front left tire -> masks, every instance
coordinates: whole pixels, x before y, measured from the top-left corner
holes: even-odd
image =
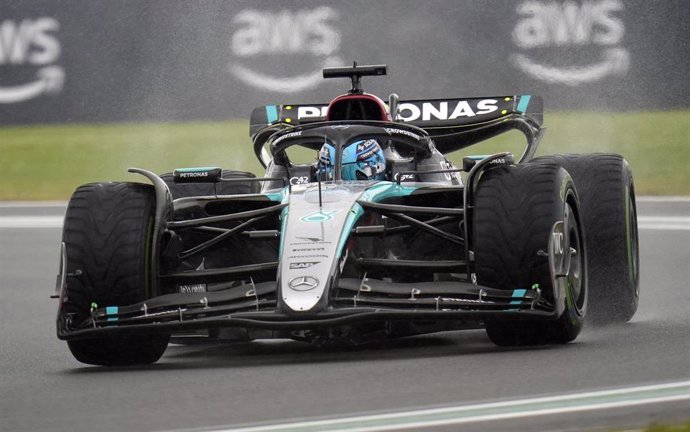
[[[591,293],[589,319],[596,324],[606,324],[625,323],[633,317],[638,307],[640,291],[639,245],[635,191],[632,172],[628,163],[621,155],[609,153],[594,153],[545,156],[535,159],[535,163],[557,163],[562,166],[571,174],[578,190],[584,227],[587,234]]]
[[[527,164],[492,168],[481,175],[476,191],[473,224],[473,245],[477,283],[484,286],[510,291],[527,290],[538,287],[546,298],[556,306],[558,302],[564,301],[564,312],[554,320],[490,320],[485,323],[488,337],[498,346],[513,346],[563,344],[574,340],[581,331],[587,311],[588,286],[585,237],[579,212],[579,203],[573,180],[567,172],[556,163]],[[563,221],[565,242],[564,253],[570,253],[570,263],[567,274],[562,278],[552,276],[547,252],[554,224]],[[553,292],[566,292],[563,300],[553,298]]]

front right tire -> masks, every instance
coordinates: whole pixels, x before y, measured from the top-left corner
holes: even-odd
[[[140,302],[149,297],[149,272],[155,201],[153,186],[135,183],[94,183],[79,187],[70,199],[65,218],[62,240],[65,244],[67,271],[68,276],[66,298],[61,308],[62,321],[79,328],[89,317],[91,307],[124,306]],[[88,364],[110,366],[140,365],[156,362],[165,351],[170,336],[166,334],[134,335],[68,340],[69,349],[78,361]]]

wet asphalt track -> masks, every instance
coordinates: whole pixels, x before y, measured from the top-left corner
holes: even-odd
[[[235,345],[205,346],[171,346],[159,363],[148,367],[113,369],[84,366],[73,359],[65,345],[54,336],[55,300],[49,299],[57,272],[59,228],[26,229],[0,228],[0,431],[171,430],[216,426],[224,430],[240,425],[374,413],[452,406],[690,380],[690,230],[641,229],[642,296],[638,313],[629,325],[611,328],[587,328],[574,343],[564,346],[525,350],[501,349],[492,345],[482,331],[456,332],[410,338],[368,348],[323,350],[291,341],[272,341]],[[634,427],[657,421],[690,420],[690,399],[653,403],[630,407],[445,426],[432,429],[445,431],[538,430],[569,430]],[[639,202],[640,216],[690,217],[690,201],[675,203]],[[0,216],[62,215],[63,206],[21,208],[0,206]]]

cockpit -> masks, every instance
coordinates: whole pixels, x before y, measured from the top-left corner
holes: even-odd
[[[390,121],[390,116],[384,102],[376,96],[364,93],[358,94],[348,94],[339,96],[331,101],[328,108],[326,121],[364,120],[367,121]]]
[[[328,104],[323,117],[297,117],[298,123],[293,123],[293,116],[277,115],[276,106],[266,110],[265,117],[269,124],[254,134],[254,149],[259,159],[267,168],[266,176],[273,178],[288,178],[292,185],[318,181],[369,180],[444,181],[456,184],[456,176],[438,171],[447,169],[450,165],[443,155],[437,151],[427,131],[417,126],[396,121],[396,115],[398,104],[398,96],[392,93],[387,104],[377,96],[363,92],[361,88],[360,77],[370,75],[386,75],[386,66],[371,66],[359,67],[355,66],[351,68],[333,68],[324,70],[324,78],[350,78],[353,86],[346,94],[338,96]],[[294,157],[295,149],[311,150],[307,160]],[[278,187],[272,183],[265,183],[264,188]],[[285,106],[283,113],[291,111],[294,107]]]

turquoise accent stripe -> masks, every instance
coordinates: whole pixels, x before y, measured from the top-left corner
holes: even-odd
[[[119,306],[110,306],[106,307],[106,315],[118,315],[119,310]],[[107,320],[109,322],[118,320],[118,317],[108,317]]]
[[[340,258],[344,249],[345,244],[350,235],[351,230],[357,221],[364,213],[363,207],[356,202],[350,210],[341,235],[336,252],[336,259]]]
[[[531,98],[531,96],[529,95],[521,95],[519,101],[517,108],[517,111],[523,113],[526,111]]]
[[[281,210],[281,226],[280,230],[279,251],[279,257],[281,257],[283,251],[285,235],[287,225],[287,221],[289,212],[289,206],[287,206]],[[278,192],[270,192],[264,194],[269,200],[282,203],[287,203],[289,198],[289,187],[286,187]]]
[[[390,182],[381,182],[374,185],[365,191],[360,196],[360,200],[371,202],[379,202],[390,197],[406,196],[411,194],[418,188],[400,185]],[[358,220],[364,213],[362,206],[356,203],[349,211],[336,252],[336,258],[340,258],[344,249],[347,240],[352,229]]]
[[[408,196],[418,189],[416,186],[411,186],[397,185],[396,183],[388,182],[381,182],[364,191],[360,197],[360,199],[364,201],[375,202],[380,202],[388,198],[393,197]]]
[[[193,167],[191,168],[177,168],[176,171],[181,172],[189,172],[208,171],[218,169],[220,168],[216,167]]]
[[[514,300],[510,302],[510,305],[519,305],[522,303],[522,299],[525,295],[527,291],[526,289],[517,289],[513,291],[512,297],[514,298],[518,298],[518,300]]]
[[[286,194],[286,187],[278,192],[269,192],[262,194],[266,197],[271,201],[276,202],[284,203],[285,202]]]
[[[281,213],[281,227],[280,231],[279,250],[279,258],[281,258],[283,254],[284,242],[287,223],[288,215],[289,214],[288,207],[284,207]]]
[[[278,120],[278,115],[277,106],[275,105],[266,105],[265,108],[266,110],[267,120],[269,124],[274,122]]]

